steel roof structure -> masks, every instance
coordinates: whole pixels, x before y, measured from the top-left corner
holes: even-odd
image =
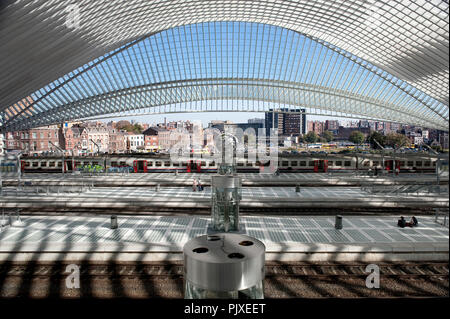
[[[82,0],[71,3],[63,0],[8,0],[0,4],[0,71],[0,114],[3,122],[2,131],[10,131],[111,114],[223,111],[266,111],[270,109],[306,109],[307,113],[371,119],[416,125],[448,131],[449,20],[447,2],[423,0],[412,1],[311,0],[303,1],[273,0],[202,0],[132,0],[126,1]]]

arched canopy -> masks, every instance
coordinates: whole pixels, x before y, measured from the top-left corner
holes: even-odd
[[[11,1],[0,10],[0,39],[7,49],[1,52],[0,68],[5,76],[0,81],[0,110],[4,111],[4,129],[13,130],[99,115],[139,109],[155,111],[157,106],[169,106],[179,111],[192,111],[190,102],[230,100],[241,101],[237,110],[265,111],[272,103],[324,111],[341,116],[349,114],[362,118],[392,121],[448,130],[448,4],[438,1],[390,1],[385,3],[361,1],[169,1],[77,1],[78,7],[67,7],[67,1]],[[235,109],[235,104],[203,103],[203,111]],[[29,96],[27,103],[17,102]]]

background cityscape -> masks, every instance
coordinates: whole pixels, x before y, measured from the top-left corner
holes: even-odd
[[[65,122],[59,125],[48,126],[7,133],[2,142],[2,152],[19,151],[32,155],[46,155],[55,152],[64,152],[70,155],[90,155],[101,153],[166,152],[182,138],[186,131],[199,137],[195,144],[205,148],[211,141],[211,137],[204,136],[204,128],[215,128],[222,132],[235,132],[237,128],[245,131],[250,128],[254,130],[257,139],[262,131],[268,136],[270,128],[278,131],[279,147],[293,148],[300,147],[307,143],[340,143],[352,141],[351,132],[361,132],[365,142],[374,131],[383,136],[394,133],[405,136],[411,145],[418,146],[426,144],[440,150],[448,148],[448,133],[438,130],[386,122],[363,120],[334,120],[330,119],[322,120],[308,120],[304,109],[289,110],[285,109],[266,112],[264,118],[252,118],[243,123],[238,123],[228,120],[212,120],[205,126],[201,121],[185,120],[167,121],[165,117],[163,122],[149,123],[134,120]]]

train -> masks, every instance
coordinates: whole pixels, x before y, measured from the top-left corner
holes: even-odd
[[[411,154],[398,154],[394,156],[382,156],[378,154],[340,154],[312,155],[279,155],[277,165],[255,161],[251,161],[246,158],[236,158],[236,171],[254,173],[265,171],[276,166],[277,172],[323,172],[365,170],[384,170],[388,172],[398,169],[399,172],[435,172],[438,157],[433,155]],[[212,159],[198,158],[190,158],[179,161],[172,161],[168,155],[147,156],[137,155],[90,156],[68,157],[64,158],[52,156],[24,157],[20,159],[20,168],[23,173],[55,173],[81,171],[120,172],[126,171],[132,173],[172,172],[176,171],[190,173],[216,173],[218,168],[218,163]],[[18,160],[11,159],[1,161],[1,172],[13,172],[17,171]]]

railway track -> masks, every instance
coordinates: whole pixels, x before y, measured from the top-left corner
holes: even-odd
[[[250,207],[240,207],[240,213],[243,215],[255,216],[262,215],[276,215],[285,216],[290,215],[295,216],[308,215],[326,215],[326,216],[338,214],[345,215],[372,216],[393,215],[391,216],[410,215],[434,215],[435,211],[431,208],[392,208],[386,207],[378,208],[374,207],[358,208],[336,208],[332,210],[321,208],[299,208],[287,207],[283,208],[271,207],[258,207],[254,208]],[[40,207],[28,207],[20,209],[21,215],[59,215],[63,214],[68,216],[73,215],[77,216],[82,215],[110,215],[113,211],[115,215],[155,215],[155,214],[167,216],[196,215],[203,216],[211,214],[210,207],[205,208],[161,207],[145,207],[145,209],[123,209],[117,210],[97,208],[61,208],[49,207],[48,209]],[[6,209],[5,212],[15,213],[17,209]]]
[[[288,277],[367,277],[368,273],[365,270],[367,264],[361,264],[357,263],[353,264],[323,264],[283,263],[267,262],[265,268],[265,273],[266,277],[275,277],[279,276]],[[178,263],[162,264],[82,264],[80,268],[80,277],[136,277],[149,276],[182,277],[184,272],[183,265]],[[392,277],[449,277],[449,267],[448,263],[433,262],[423,263],[410,263],[382,263],[378,264],[381,276]],[[67,276],[65,269],[67,264],[40,264],[36,263],[22,264],[15,264],[5,263],[0,266],[0,277],[7,276],[29,276],[38,277]]]
[[[289,263],[267,262],[265,269],[264,293],[266,298],[323,298],[336,297],[340,298],[393,297],[449,297],[449,264],[438,262],[379,263],[381,285],[380,289],[370,289],[366,287],[366,279],[369,273],[365,271],[366,264],[360,263],[305,263],[295,262]],[[0,265],[0,298],[40,298],[50,296],[60,298],[114,298],[118,297],[139,298],[155,297],[160,298],[183,298],[183,280],[184,268],[181,262],[149,263],[79,263],[80,271],[80,289],[70,289],[65,286],[66,279],[69,274],[66,270],[67,263],[42,264],[37,262],[19,263],[8,262]]]

